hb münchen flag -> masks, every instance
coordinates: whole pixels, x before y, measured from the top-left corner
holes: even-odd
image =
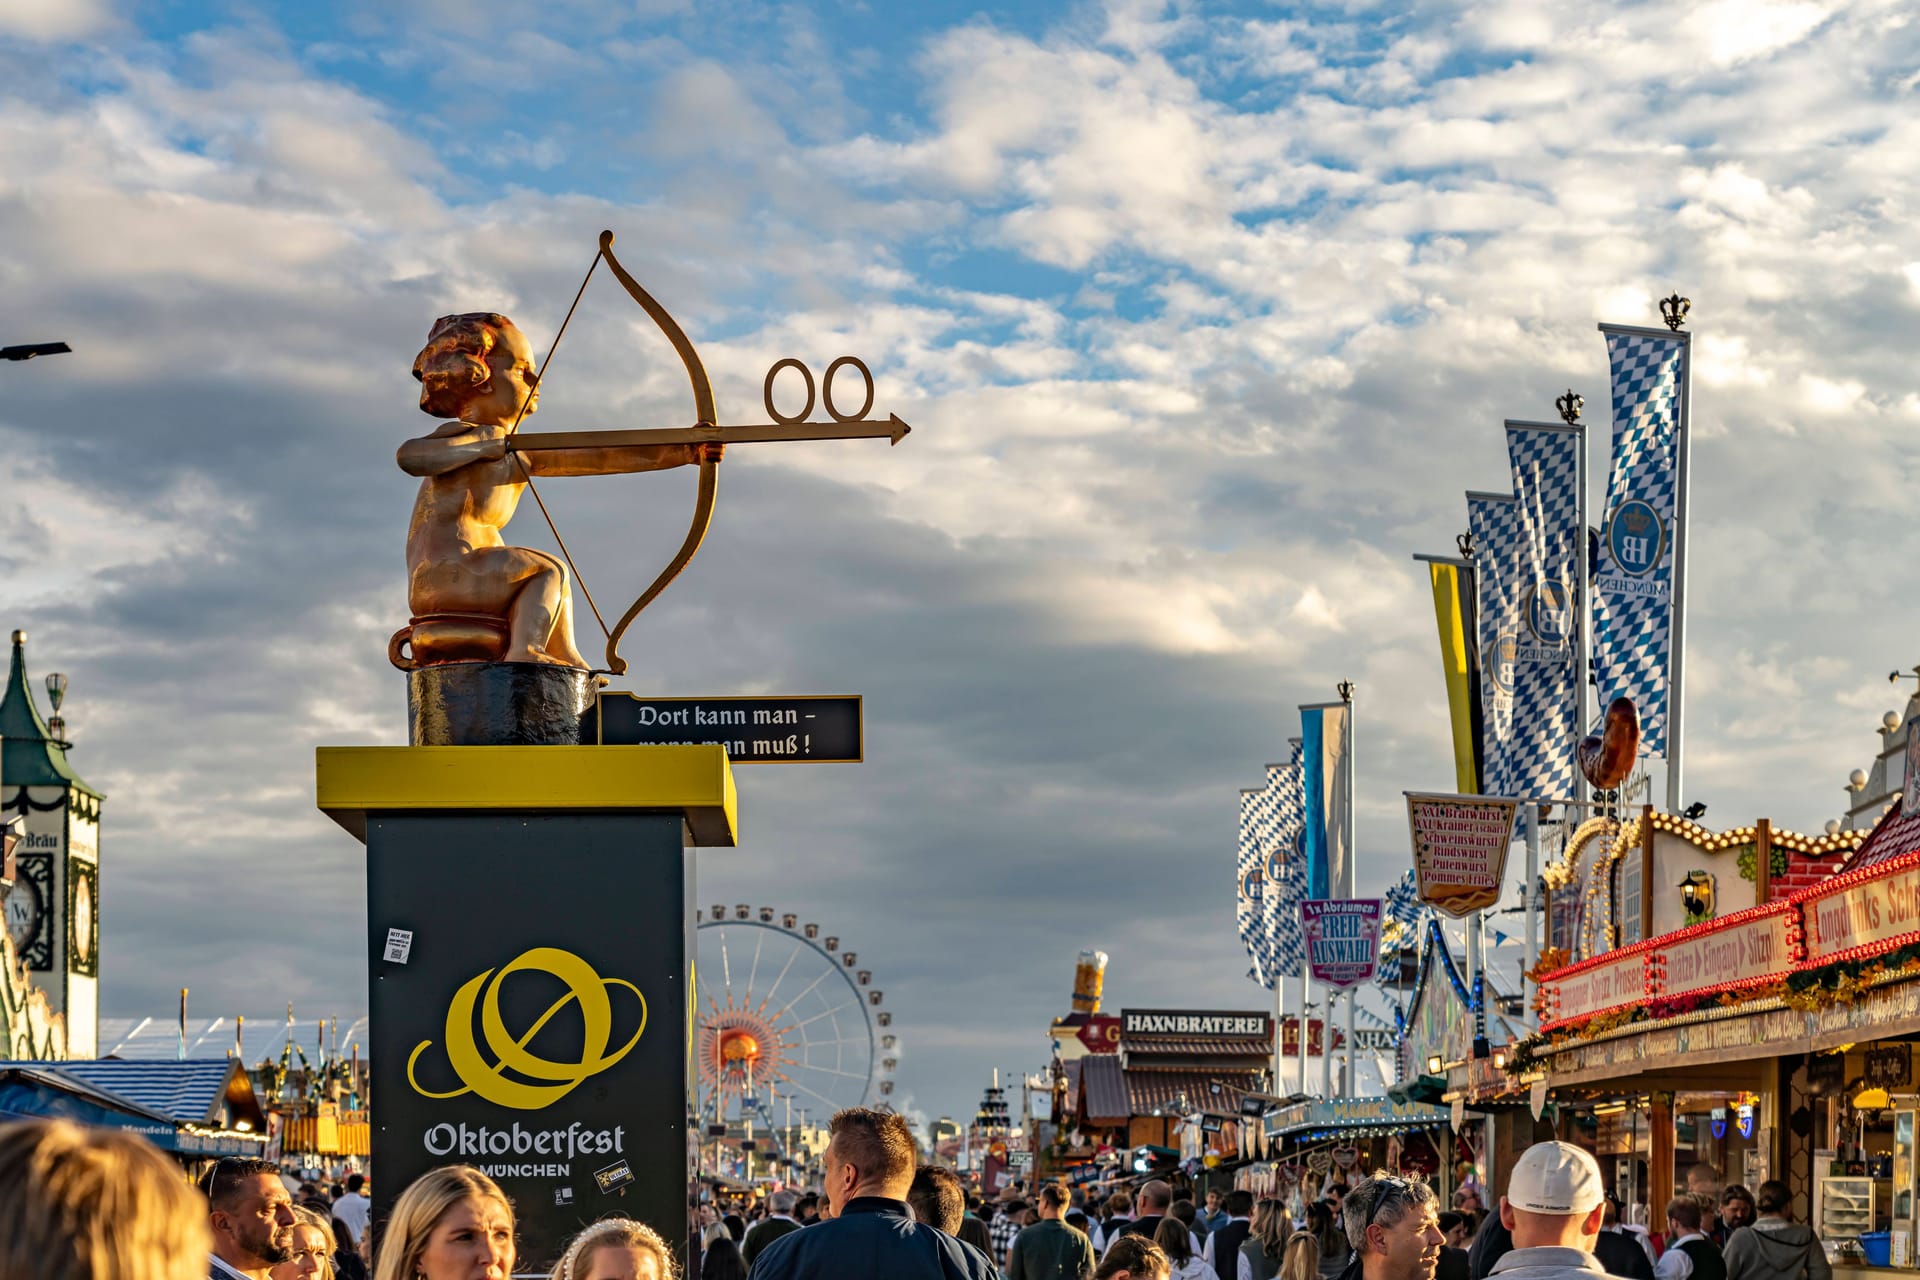
[[[1479,793],[1498,796],[1516,794],[1511,780],[1516,772],[1511,759],[1515,673],[1521,624],[1520,545],[1523,531],[1515,496],[1469,491],[1466,496],[1478,591],[1478,623],[1483,742]]]
[[[1302,741],[1293,739],[1288,763],[1268,766],[1268,820],[1263,832],[1263,894],[1261,909],[1266,947],[1266,970],[1275,977],[1298,977],[1304,954],[1298,906],[1304,895],[1305,874],[1301,852],[1304,809],[1302,786]]]
[[[1236,865],[1236,923],[1241,940],[1254,964],[1248,976],[1271,990],[1273,978],[1264,968],[1265,939],[1262,906],[1264,891],[1260,836],[1262,793],[1261,789],[1242,789],[1239,794],[1239,829]]]
[[[1669,716],[1668,696],[1675,568],[1683,549],[1677,547],[1678,464],[1690,361],[1690,334],[1602,324],[1609,357],[1613,415],[1613,450],[1599,560],[1593,586],[1595,617],[1594,665],[1600,706],[1621,695],[1632,699],[1640,716],[1642,750],[1666,757]]]
[[[1583,501],[1580,492],[1585,431],[1580,425],[1510,422],[1505,423],[1518,523],[1515,561],[1507,598],[1515,639],[1512,674],[1512,716],[1507,742],[1506,795],[1570,798],[1575,782],[1574,744],[1584,729],[1584,699],[1577,666],[1581,566],[1577,559],[1585,550]]]

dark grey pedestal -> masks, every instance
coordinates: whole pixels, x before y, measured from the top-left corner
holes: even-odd
[[[590,741],[590,724],[598,683],[593,673],[573,668],[531,663],[454,663],[422,667],[408,672],[409,743],[415,746],[476,745],[579,745]]]
[[[519,1272],[547,1271],[573,1232],[614,1211],[652,1225],[680,1253],[688,1240],[688,1024],[694,879],[683,819],[674,813],[503,812],[367,813],[373,1155],[376,1218],[383,1221],[407,1183],[434,1166],[465,1162],[488,1172],[514,1203],[519,1223]],[[389,930],[413,932],[406,961],[389,959]]]

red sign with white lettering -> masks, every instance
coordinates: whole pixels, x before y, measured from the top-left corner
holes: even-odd
[[[1110,1053],[1117,1052],[1120,1039],[1122,1020],[1117,1016],[1095,1014],[1077,1030],[1076,1037],[1091,1053]]]

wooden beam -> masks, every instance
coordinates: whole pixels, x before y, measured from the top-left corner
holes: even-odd
[[[1770,900],[1771,828],[1770,819],[1763,817],[1756,821],[1756,850],[1755,865],[1756,905],[1764,905]]]
[[[1649,1216],[1664,1223],[1666,1205],[1673,1198],[1675,1175],[1675,1145],[1676,1135],[1673,1114],[1673,1095],[1669,1093],[1654,1093],[1649,1108]]]

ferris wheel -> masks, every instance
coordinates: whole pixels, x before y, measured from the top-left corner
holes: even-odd
[[[871,969],[860,967],[857,952],[842,949],[844,938],[823,934],[820,925],[765,907],[715,905],[698,918],[696,984],[697,1015],[696,1052],[699,1112],[709,1121],[724,1121],[756,1111],[770,1121],[801,1112],[821,1125],[838,1109],[886,1100],[893,1093],[897,1040]]]

